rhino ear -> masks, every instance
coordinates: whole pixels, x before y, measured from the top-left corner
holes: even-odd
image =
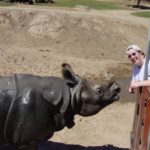
[[[62,74],[68,85],[73,87],[74,85],[78,83],[75,73],[73,72],[71,66],[69,64],[65,63],[63,63],[62,66]]]

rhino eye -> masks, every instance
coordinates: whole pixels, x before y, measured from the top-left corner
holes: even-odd
[[[96,90],[97,95],[102,96],[103,94],[103,88],[102,87],[98,87]]]

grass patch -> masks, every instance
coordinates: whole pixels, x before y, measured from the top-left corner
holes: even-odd
[[[3,1],[0,1],[0,6],[5,6],[3,7],[15,5],[12,3],[7,2]]]
[[[78,5],[86,6],[90,9],[105,10],[109,10],[124,9],[124,7],[119,4],[121,3],[113,2],[102,1],[94,0],[54,0],[54,3],[50,4],[51,3],[34,3],[34,5],[48,6],[63,7],[73,8]],[[0,0],[0,6],[8,6],[15,5],[14,3],[10,3],[6,0]]]
[[[137,12],[131,13],[132,15],[141,17],[150,18],[150,11],[143,11],[141,12]]]
[[[78,5],[88,6],[88,8],[92,9],[103,10],[107,9],[112,10],[117,9],[121,9],[121,7],[118,3],[112,2],[101,1],[91,0],[54,0],[55,3],[53,4],[51,4],[51,6],[62,7],[67,7],[72,8]]]

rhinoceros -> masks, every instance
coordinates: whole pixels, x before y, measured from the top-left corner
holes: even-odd
[[[116,82],[111,82],[106,85],[91,84],[90,82],[85,79],[74,73],[70,65],[65,62],[62,66],[62,72],[63,78],[59,77],[49,76],[44,77],[28,74],[16,74],[9,76],[0,77],[0,145],[10,145],[14,146],[18,149],[26,144],[29,150],[30,145],[39,143],[47,140],[53,136],[54,132],[61,130],[65,127],[71,128],[75,125],[74,120],[74,115],[89,116],[93,115],[97,113],[106,106],[119,99],[118,93],[120,92],[120,88]]]

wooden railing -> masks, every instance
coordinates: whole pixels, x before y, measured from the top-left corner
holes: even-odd
[[[134,119],[133,124],[133,128],[131,134],[131,150],[150,150],[150,87],[141,87],[143,88],[139,88],[137,94],[137,98],[135,108]]]

